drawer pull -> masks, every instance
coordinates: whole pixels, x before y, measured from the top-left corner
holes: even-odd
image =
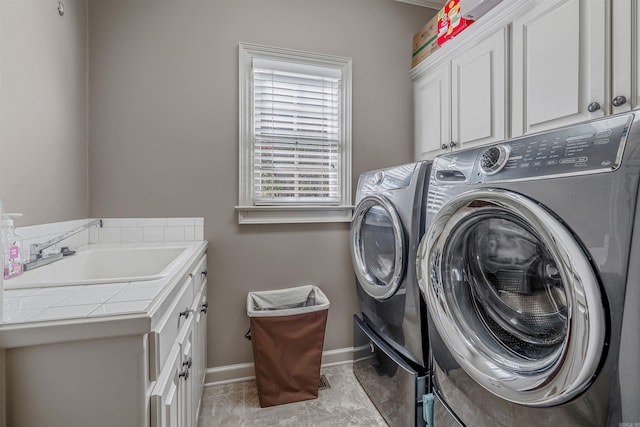
[[[208,273],[207,270],[205,270],[201,272],[201,280],[204,280],[207,276]]]
[[[188,379],[189,375],[189,370],[190,369],[186,368],[179,373],[179,377],[182,378],[184,378],[185,382]]]
[[[192,367],[192,357],[189,357],[187,360],[183,361],[182,365],[185,366],[189,369]]]
[[[201,307],[202,307],[200,311],[201,311],[201,312],[206,314],[208,310],[208,304],[209,306],[208,302],[204,301],[206,302],[202,303]]]
[[[182,310],[179,314],[179,317],[185,317],[185,319],[188,319],[190,314],[192,310],[187,307],[183,312]]]

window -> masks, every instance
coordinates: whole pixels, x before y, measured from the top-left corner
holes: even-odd
[[[240,80],[240,180],[238,213],[240,223],[322,222],[351,220],[351,59],[241,43],[239,58]]]

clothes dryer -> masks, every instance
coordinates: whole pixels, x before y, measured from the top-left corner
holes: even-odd
[[[421,404],[416,404],[427,390],[428,370],[428,345],[426,319],[426,307],[420,295],[415,272],[416,250],[425,228],[425,217],[422,213],[426,182],[430,169],[430,162],[418,162],[364,173],[360,176],[356,196],[356,207],[351,226],[350,239],[353,264],[356,275],[356,290],[359,301],[360,313],[354,316],[354,373],[389,425],[423,425]]]
[[[640,388],[636,371],[640,363],[639,339],[640,274],[640,216],[638,212],[638,189],[640,177],[640,114],[628,113],[478,148],[441,155],[433,163],[425,213],[431,225],[418,248],[417,268],[420,287],[429,308],[429,332],[433,358],[434,426],[459,425],[497,427],[553,425],[598,426],[618,427],[640,422]]]

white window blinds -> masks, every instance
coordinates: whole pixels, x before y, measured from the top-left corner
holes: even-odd
[[[253,92],[253,159],[254,203],[260,205],[294,204],[299,205],[326,204],[341,204],[341,157],[342,153],[341,134],[341,71],[334,68],[314,66],[255,58],[252,66]]]

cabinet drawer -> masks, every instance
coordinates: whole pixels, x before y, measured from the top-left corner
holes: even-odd
[[[182,288],[167,314],[159,323],[153,331],[149,333],[149,377],[151,381],[155,381],[158,377],[173,345],[186,320],[193,316],[192,305],[196,290],[194,284],[194,279],[195,275],[191,273],[182,285]]]

